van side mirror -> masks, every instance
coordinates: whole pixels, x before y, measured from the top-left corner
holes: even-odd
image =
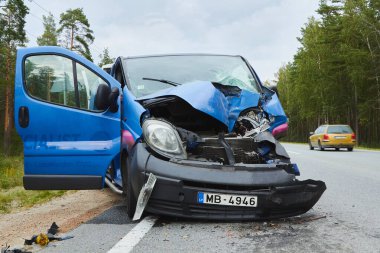
[[[119,95],[119,89],[115,87],[111,90],[111,89],[108,85],[104,84],[100,84],[98,87],[97,92],[95,96],[95,100],[94,103],[97,109],[98,109],[103,111],[109,108],[110,112],[116,112],[118,109],[117,99]]]
[[[112,88],[111,93],[109,96],[110,105],[109,110],[112,112],[117,112],[119,107],[118,108],[117,100],[119,96],[119,89],[117,87],[113,87],[115,88]]]
[[[277,86],[276,86],[272,85],[274,86],[269,86],[268,88],[276,93],[277,97],[279,98],[280,97],[278,91]]]
[[[315,133],[313,132],[309,132],[309,135],[313,135]]]

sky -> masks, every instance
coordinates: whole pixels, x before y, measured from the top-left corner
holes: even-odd
[[[319,0],[185,0],[118,0],[109,0],[105,1],[93,0],[67,0],[63,1],[41,0],[24,0],[30,11],[26,18],[26,30],[29,41],[28,46],[36,46],[36,37],[43,33],[42,16],[51,12],[54,16],[58,26],[59,14],[70,8],[83,8],[95,37],[94,44],[90,47],[95,63],[99,63],[99,55],[107,46],[112,57],[173,53],[209,53],[241,55],[247,59],[256,71],[262,81],[275,79],[275,74],[281,66],[292,60],[300,45],[296,38],[301,36],[300,30],[311,16],[317,16],[315,11],[318,7]]]

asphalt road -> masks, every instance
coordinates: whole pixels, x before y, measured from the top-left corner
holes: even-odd
[[[343,151],[310,151],[306,145],[292,144],[284,144],[294,163],[298,163],[301,173],[300,179],[318,179],[326,182],[327,190],[313,209],[304,215],[292,218],[263,222],[220,223],[210,222],[194,222],[179,220],[170,220],[159,218],[151,229],[147,229],[147,233],[140,236],[141,240],[133,247],[133,252],[304,252],[380,252],[380,152],[374,151],[355,150],[351,152]],[[106,252],[125,236],[133,235],[135,231],[129,232],[140,224],[131,222],[125,215],[125,206],[121,203],[92,220],[72,231],[67,235],[75,235],[73,239],[49,244],[42,252]]]

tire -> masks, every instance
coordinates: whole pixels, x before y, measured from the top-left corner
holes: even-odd
[[[339,151],[341,149],[339,148],[335,148],[336,151]]]
[[[312,145],[310,141],[309,142],[309,148],[310,150],[314,150],[314,147]]]
[[[318,147],[320,151],[324,151],[324,148],[322,146],[320,141],[318,141]]]
[[[127,207],[127,214],[130,219],[132,219],[134,215],[136,208],[137,201],[135,197],[133,192],[130,174],[130,170],[128,166],[128,155],[123,153],[122,158],[121,173],[122,177],[123,187],[123,195],[126,201]]]
[[[353,147],[349,148],[346,149],[349,151],[353,151]]]

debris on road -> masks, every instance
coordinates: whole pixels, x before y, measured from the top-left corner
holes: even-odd
[[[33,252],[22,250],[24,249],[20,249],[14,248],[16,249],[10,249],[10,245],[6,245],[5,247],[0,249],[0,253],[31,253]]]
[[[58,231],[59,227],[54,221],[49,229],[48,228],[47,234],[43,233],[41,233],[38,235],[34,235],[30,238],[32,239],[25,239],[24,245],[28,245],[37,244],[41,246],[45,246],[49,244],[49,242],[54,241],[60,241],[70,239],[74,236],[58,237],[56,235]]]
[[[57,222],[53,222],[51,226],[48,230],[47,233],[50,234],[54,235],[57,234],[59,227],[56,223]]]
[[[310,215],[305,217],[301,216],[298,216],[289,218],[285,218],[278,220],[271,220],[263,222],[255,223],[252,224],[252,228],[255,233],[270,233],[270,231],[279,230],[285,230],[292,231],[292,232],[296,231],[298,227],[297,225],[301,225],[305,223],[325,218],[328,216],[324,215]]]
[[[305,218],[300,220],[295,223],[300,224],[313,221],[325,218],[327,218],[327,216],[325,215],[323,216],[314,216]]]
[[[270,222],[269,225],[269,227],[276,228],[280,228],[281,226],[282,225],[278,223],[274,223]]]

